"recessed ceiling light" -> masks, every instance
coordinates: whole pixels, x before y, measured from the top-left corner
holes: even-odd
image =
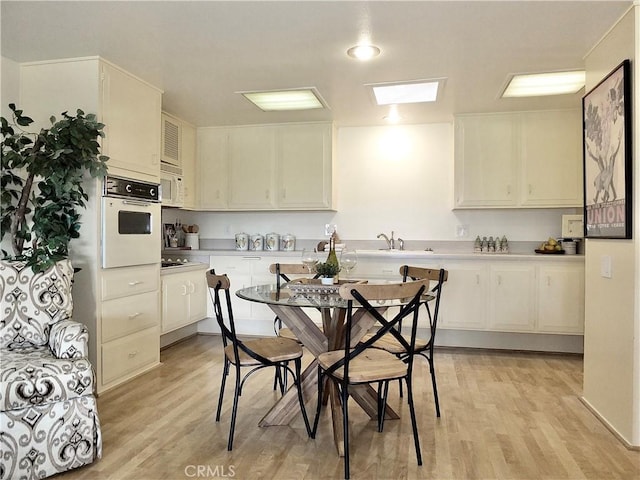
[[[513,75],[509,83],[503,92],[502,97],[517,97],[540,96],[567,94],[574,94],[584,87],[585,83],[585,71],[566,71],[564,72],[555,72],[535,74],[523,74]]]
[[[347,50],[347,54],[352,57],[362,61],[368,60],[377,56],[380,54],[380,48],[373,45],[365,44],[352,47]]]
[[[372,88],[376,103],[379,105],[385,105],[411,103],[433,102],[437,100],[438,95],[440,88],[444,83],[444,78],[439,79],[425,80],[397,83],[371,84],[367,85]]]
[[[317,91],[313,88],[305,88],[301,89],[296,89],[273,91],[239,92],[246,98],[264,111],[274,111],[303,110],[325,108],[324,104],[320,101],[320,97]]]

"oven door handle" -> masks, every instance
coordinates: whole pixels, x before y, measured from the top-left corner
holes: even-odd
[[[150,203],[148,202],[133,200],[123,200],[122,203],[128,205],[141,206],[146,207],[150,205]]]

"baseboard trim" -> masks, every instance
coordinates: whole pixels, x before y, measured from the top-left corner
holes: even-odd
[[[609,423],[589,401],[584,398],[584,396],[579,396],[580,400],[587,409],[609,430],[617,440],[621,442],[627,449],[635,451],[640,451],[640,445],[635,445],[631,443],[614,427]]]

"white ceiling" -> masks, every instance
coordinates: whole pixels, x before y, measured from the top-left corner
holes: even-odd
[[[1,1],[1,55],[19,62],[99,55],[164,90],[163,108],[198,126],[332,120],[338,125],[380,125],[389,108],[375,106],[365,84],[447,77],[443,94],[436,104],[405,105],[398,108],[406,123],[426,123],[448,121],[457,113],[580,107],[581,94],[529,99],[500,99],[500,94],[510,74],[583,68],[583,57],[632,4],[632,0],[580,1],[352,1],[189,1],[43,2]],[[329,106],[328,110],[285,113],[262,112],[235,91],[278,89],[315,86]],[[346,49],[356,44],[364,34],[383,50],[381,55],[367,64],[346,57]]]

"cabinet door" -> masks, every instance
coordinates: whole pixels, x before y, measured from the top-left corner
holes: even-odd
[[[160,170],[161,97],[160,91],[123,71],[105,63],[102,66],[103,84],[103,122],[105,126],[105,154],[109,156],[109,166],[146,174],[159,180]]]
[[[190,291],[188,277],[183,274],[173,274],[163,276],[162,281],[162,333],[166,333],[189,323]]]
[[[207,302],[208,288],[206,280],[205,271],[189,272],[188,289],[189,287],[189,318],[190,322],[195,322],[204,319],[207,315]]]
[[[227,274],[230,280],[231,288],[231,301],[235,319],[240,322],[251,318],[251,302],[241,299],[235,295],[235,291],[247,287],[251,286],[251,262],[246,260],[252,257],[224,256],[210,256],[210,267],[214,269],[217,274]]]
[[[457,207],[492,206],[515,206],[517,201],[517,167],[518,161],[517,116],[513,114],[497,114],[493,115],[461,116],[456,118],[455,129],[455,203]]]
[[[278,147],[278,207],[290,209],[326,209],[331,207],[332,193],[332,130],[329,124],[311,124],[307,125],[295,125],[279,127],[277,139]]]
[[[204,128],[197,131],[197,152],[196,181],[197,209],[208,210],[227,209],[227,180],[228,174],[227,163],[228,129]]]
[[[575,333],[580,334],[584,332],[584,265],[554,265],[550,264],[538,266],[537,291],[537,331],[553,333]]]
[[[193,126],[183,122],[181,126],[181,160],[183,176],[184,196],[184,208],[191,209],[196,207],[196,130]]]
[[[448,263],[446,267],[448,271],[448,280],[444,285],[441,297],[441,301],[438,328],[450,329],[483,330],[486,326],[486,315],[487,293],[488,274],[486,266],[469,263]]]
[[[276,205],[276,199],[274,194],[275,164],[275,142],[274,127],[261,126],[259,127],[245,127],[231,129],[229,133],[228,159],[229,177],[229,191],[228,204],[230,208],[247,209],[273,209]]]
[[[539,112],[528,112],[522,115],[521,138],[522,150],[522,176],[521,203],[526,206],[581,206],[583,202],[582,147],[581,114],[579,110],[569,110],[565,111]]]
[[[534,267],[530,265],[510,264],[495,264],[490,267],[489,317],[489,330],[533,332],[535,326],[533,309],[534,287]]]

